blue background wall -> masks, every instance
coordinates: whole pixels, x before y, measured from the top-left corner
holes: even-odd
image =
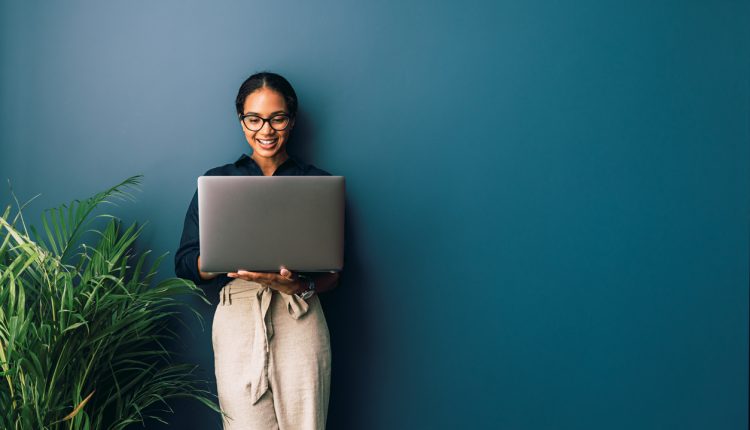
[[[116,208],[122,218],[150,222],[141,244],[159,252],[174,252],[197,177],[210,167],[235,160],[247,147],[233,112],[233,98],[244,77],[266,68],[286,75],[298,90],[302,110],[292,149],[318,166],[347,177],[349,206],[347,269],[342,287],[324,297],[334,350],[333,390],[329,424],[330,429],[491,428],[516,429],[747,429],[748,373],[748,247],[750,211],[750,4],[738,1],[572,1],[423,2],[390,0],[356,5],[351,2],[191,2],[179,1],[85,2],[1,1],[0,10],[0,178],[10,178],[22,199],[43,192],[31,212],[98,191],[140,172],[146,176],[138,201]],[[201,364],[207,377],[213,378],[210,332],[185,333],[189,359]],[[203,408],[179,405],[174,428],[212,428],[217,419]],[[160,273],[172,275],[171,260]]]

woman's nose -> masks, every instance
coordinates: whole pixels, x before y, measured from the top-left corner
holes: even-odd
[[[259,132],[263,132],[268,134],[272,134],[275,133],[276,129],[275,131],[271,126],[270,121],[265,121],[260,130],[259,131]]]

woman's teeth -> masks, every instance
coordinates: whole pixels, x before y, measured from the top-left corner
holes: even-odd
[[[276,142],[276,139],[266,140],[261,139],[257,139],[259,143],[263,144],[261,145],[267,145],[265,146],[271,145]]]

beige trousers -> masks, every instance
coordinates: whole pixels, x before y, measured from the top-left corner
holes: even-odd
[[[330,386],[331,355],[329,331],[317,294],[305,301],[296,296],[283,294],[254,282],[235,279],[222,288],[212,327],[212,336],[219,403],[225,414],[224,430],[324,430],[326,421]]]

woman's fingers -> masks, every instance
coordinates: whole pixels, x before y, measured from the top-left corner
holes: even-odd
[[[239,270],[236,272],[231,272],[226,275],[233,278],[240,278],[249,281],[253,281],[266,284],[273,283],[285,284],[293,281],[293,274],[287,268],[282,268],[280,274],[272,273],[254,272],[243,270]]]
[[[295,290],[295,284],[296,280],[294,274],[283,266],[279,273],[275,273],[253,272],[239,269],[237,272],[230,272],[226,275],[232,278],[238,278],[249,281],[253,281],[287,294],[293,294]]]
[[[268,282],[274,280],[268,276],[269,274],[264,273],[260,272],[252,272],[244,270],[238,270],[237,273],[241,278],[250,281],[264,282]]]
[[[281,277],[285,278],[286,280],[293,281],[294,279],[294,274],[286,268],[287,267],[282,266],[280,272]]]

